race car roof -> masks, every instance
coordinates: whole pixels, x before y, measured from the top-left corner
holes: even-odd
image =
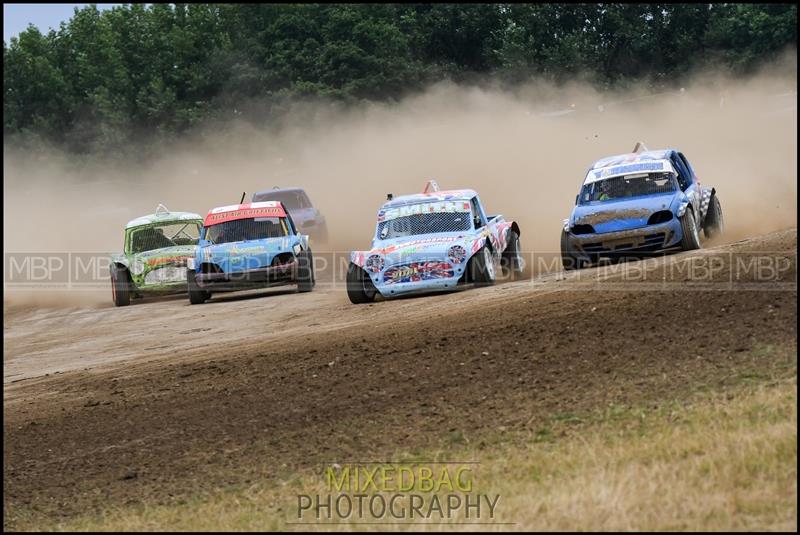
[[[662,173],[664,172],[675,173],[674,168],[670,160],[665,159],[660,160],[640,161],[636,161],[628,163],[615,164],[605,167],[590,169],[585,178],[584,184],[589,184],[601,180],[618,176],[640,173]]]
[[[671,162],[669,159],[672,149],[664,149],[662,150],[651,150],[621,154],[600,159],[595,162],[585,177],[584,185],[599,180],[621,175],[642,172],[675,172]]]
[[[626,163],[669,159],[670,149],[665,150],[653,150],[634,153],[629,153],[606,157],[596,161],[592,167],[592,169],[596,169]]]
[[[229,221],[240,219],[245,219],[257,217],[286,217],[286,213],[281,202],[277,201],[266,201],[224,206],[215,208],[209,211],[204,222],[205,227]]]
[[[284,192],[304,192],[305,190],[299,187],[291,187],[287,188],[274,188],[258,191],[254,193],[254,196],[258,195],[262,195],[266,194]]]
[[[454,190],[438,191],[427,193],[422,193],[399,196],[392,199],[386,202],[382,205],[381,209],[391,208],[409,204],[441,201],[458,200],[468,200],[477,195],[474,190],[466,189],[461,190]]]
[[[144,225],[159,223],[167,223],[173,221],[177,221],[202,220],[202,216],[196,213],[186,212],[160,212],[152,214],[139,217],[132,220],[127,223],[125,228],[127,229]]]

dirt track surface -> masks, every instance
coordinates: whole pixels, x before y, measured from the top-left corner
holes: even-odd
[[[796,359],[796,229],[706,250],[575,273],[559,274],[447,294],[380,302],[365,306],[350,305],[341,286],[298,295],[292,289],[218,298],[203,306],[190,306],[184,298],[128,307],[63,311],[4,308],[4,527],[22,527],[31,510],[58,519],[113,503],[167,503],[193,494],[270,478],[281,471],[345,459],[446,446],[454,435],[479,444],[482,434],[534,428],[553,412],[582,412],[611,403],[659,403],[705,385],[723,385],[747,371],[769,374],[775,363],[760,356],[763,347],[789,348]],[[785,260],[789,268],[768,280],[736,265],[738,255],[756,252]],[[718,259],[712,276],[702,281],[673,268],[695,259]],[[639,266],[637,281],[621,270]]]

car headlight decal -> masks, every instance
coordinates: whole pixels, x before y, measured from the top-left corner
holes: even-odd
[[[140,275],[144,272],[145,268],[145,265],[141,260],[137,259],[131,263],[131,272],[136,275]]]
[[[385,266],[385,261],[384,257],[380,255],[375,254],[368,257],[365,264],[366,269],[371,272],[376,273],[380,272]]]
[[[449,260],[454,264],[460,264],[464,262],[466,258],[466,250],[463,246],[459,245],[455,245],[450,247],[447,254]]]

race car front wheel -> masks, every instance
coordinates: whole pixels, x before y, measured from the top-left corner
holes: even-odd
[[[682,249],[686,251],[700,249],[698,226],[693,211],[691,207],[687,207],[686,211],[682,217],[681,220],[682,237],[681,244]]]
[[[569,237],[566,232],[562,231],[560,246],[561,250],[562,264],[564,270],[566,271],[579,269],[585,266],[585,262],[577,257],[573,250],[569,241]]]
[[[723,233],[724,229],[724,221],[720,201],[714,193],[711,198],[706,217],[704,222],[703,229],[706,238],[712,238]]]
[[[372,302],[374,299],[377,291],[369,277],[365,271],[357,265],[350,263],[348,269],[346,281],[347,287],[347,293],[349,298],[352,303],[357,304]]]
[[[187,281],[190,304],[202,304],[211,297],[211,293],[200,288],[197,284],[195,276],[195,271],[191,269],[187,270]]]
[[[492,253],[488,247],[484,246],[481,250],[476,253],[470,260],[470,265],[472,280],[476,286],[487,286],[495,283],[496,275],[494,260]]]
[[[111,276],[112,298],[115,306],[126,306],[130,304],[131,292],[131,282],[130,277],[126,269],[117,267],[116,265],[112,265],[110,270]]]
[[[298,292],[311,292],[315,284],[313,258],[311,250],[310,249],[306,251],[301,251],[297,258],[298,265],[297,272],[297,278]]]

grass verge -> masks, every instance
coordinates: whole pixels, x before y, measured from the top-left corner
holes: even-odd
[[[492,434],[471,438],[454,436],[447,447],[436,451],[395,451],[392,459],[408,466],[434,466],[420,461],[471,460],[472,496],[500,497],[493,517],[465,518],[462,509],[448,519],[434,516],[429,520],[385,517],[360,517],[361,524],[352,524],[354,518],[331,525],[295,524],[316,521],[308,514],[298,520],[298,495],[330,494],[321,470],[283,468],[274,478],[246,487],[222,488],[212,494],[181,499],[169,504],[110,504],[105,509],[58,521],[40,511],[15,511],[20,529],[81,531],[179,530],[404,529],[451,530],[455,529],[596,530],[797,530],[797,411],[796,350],[793,356],[777,374],[739,374],[725,387],[699,389],[676,400],[645,406],[606,406],[587,413],[558,412],[528,431],[497,428]],[[429,501],[435,493],[414,491]],[[445,502],[447,490],[435,494]],[[462,523],[478,520],[480,525]]]

